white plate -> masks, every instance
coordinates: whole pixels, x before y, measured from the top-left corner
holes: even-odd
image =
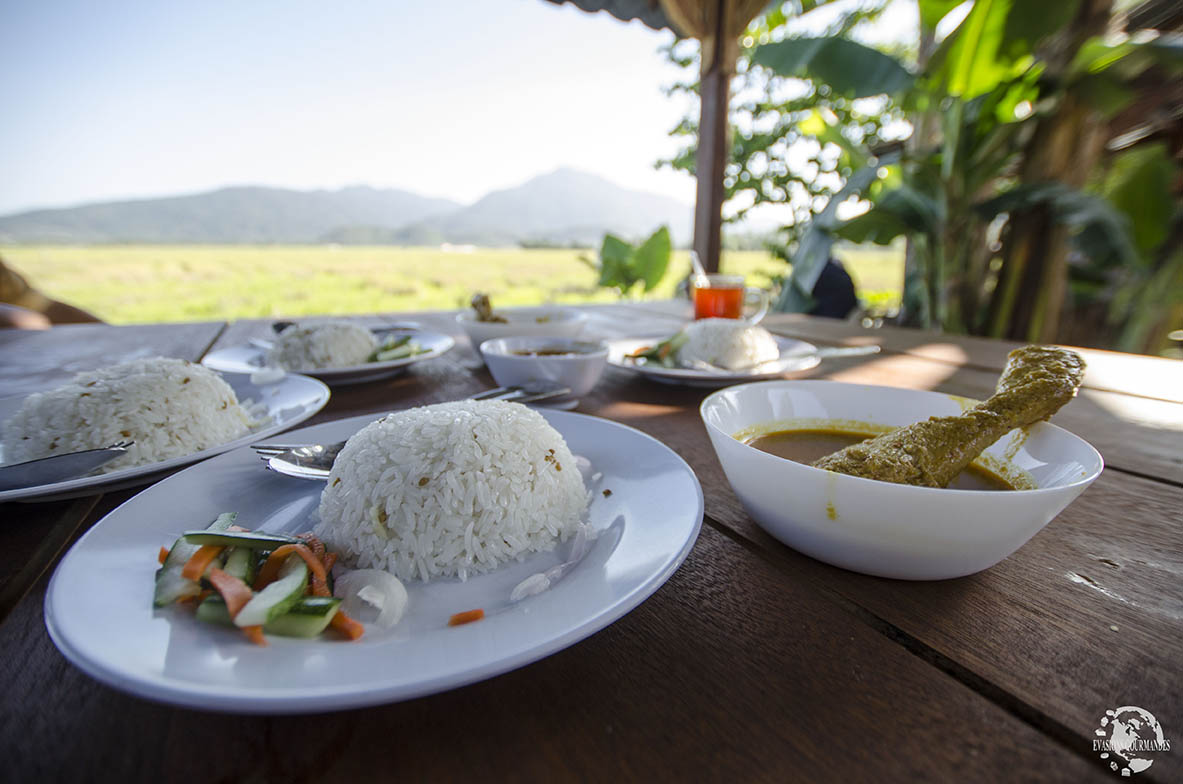
[[[0,501],[47,501],[95,494],[149,483],[162,473],[251,443],[283,431],[311,417],[324,407],[330,396],[330,390],[322,382],[301,375],[287,374],[278,382],[262,386],[251,383],[248,376],[228,373],[223,378],[234,390],[240,401],[250,400],[265,405],[272,419],[270,423],[252,430],[240,438],[191,454],[99,475],[84,477],[19,489],[0,491]],[[18,410],[25,396],[0,399],[0,423]],[[3,448],[0,444],[0,464],[4,459]]]
[[[576,454],[587,457],[601,477],[588,483],[592,496],[588,522],[600,533],[585,558],[549,590],[511,605],[507,596],[521,579],[559,563],[562,552],[540,554],[463,583],[452,579],[407,583],[409,607],[400,624],[386,631],[367,624],[365,636],[354,643],[331,637],[298,641],[269,635],[269,647],[255,647],[235,630],[202,624],[183,608],[152,609],[152,593],[157,551],[184,530],[205,525],[220,512],[237,510],[239,523],[250,528],[296,532],[311,528],[323,484],[268,473],[250,449],[238,450],[190,468],[142,492],[101,520],[67,553],[52,578],[45,601],[46,624],[53,641],[70,662],[106,685],[149,699],[202,709],[248,713],[304,713],[386,703],[439,692],[500,674],[545,657],[593,634],[640,604],[670,577],[695,543],[703,512],[702,491],[692,470],[671,449],[641,432],[606,420],[578,414],[543,411]],[[319,425],[288,434],[293,441],[333,441],[349,436],[374,418],[365,416]],[[479,607],[490,614],[481,622],[450,628],[445,624],[450,614]]]
[[[442,355],[454,346],[454,338],[440,333],[419,330],[412,333],[413,338],[426,352],[405,358],[381,362],[371,362],[354,366],[303,370],[299,372],[336,386],[367,382],[394,375],[410,364],[429,360]],[[201,361],[204,365],[218,371],[236,373],[253,373],[265,366],[266,350],[260,346],[249,344],[223,348],[208,353]]]
[[[778,378],[813,368],[820,363],[820,358],[812,353],[817,351],[817,347],[804,341],[773,335],[778,345],[782,359],[797,354],[805,355],[798,360],[787,362],[783,368],[771,373],[750,371],[715,371],[681,368],[667,368],[654,363],[639,364],[625,358],[640,349],[652,346],[670,336],[663,335],[655,337],[629,338],[607,341],[609,346],[609,364],[615,367],[635,372],[662,383],[705,388],[715,388],[739,383]]]

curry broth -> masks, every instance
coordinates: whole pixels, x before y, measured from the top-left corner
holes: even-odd
[[[821,458],[874,436],[838,428],[794,428],[756,433],[740,440],[755,448],[780,457],[808,465]],[[972,464],[949,485],[949,489],[972,490],[1014,490],[1019,489],[1005,478],[977,464]]]

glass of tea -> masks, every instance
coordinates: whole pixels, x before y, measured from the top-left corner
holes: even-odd
[[[758,323],[765,315],[769,306],[769,293],[759,288],[745,286],[743,275],[706,274],[696,276],[693,281],[693,295],[695,319],[716,318],[743,319],[753,324]],[[751,314],[744,313],[751,307]]]

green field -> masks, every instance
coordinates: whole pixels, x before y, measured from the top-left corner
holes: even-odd
[[[596,288],[596,274],[578,258],[594,252],[557,249],[478,249],[468,253],[429,248],[334,246],[22,246],[0,247],[0,256],[48,295],[88,309],[112,323],[138,323],[463,308],[474,291],[487,291],[498,306],[546,302],[608,302],[617,300],[617,293]],[[856,248],[840,253],[865,302],[882,307],[898,302],[902,276],[902,256],[898,251]],[[722,271],[745,274],[753,285],[768,286],[771,277],[784,274],[788,267],[765,251],[724,252]],[[669,298],[690,267],[687,252],[677,252],[664,281],[648,298]]]

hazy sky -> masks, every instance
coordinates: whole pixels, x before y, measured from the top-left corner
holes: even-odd
[[[197,2],[130,0],[16,0],[0,3],[0,213],[98,200],[194,192],[234,184],[261,184],[304,189],[362,184],[397,187],[466,202],[564,165],[595,172],[620,184],[693,200],[693,180],[685,174],[653,171],[653,162],[676,148],[667,135],[687,107],[660,91],[679,75],[656,50],[673,35],[539,0],[318,0],[204,0]]]

